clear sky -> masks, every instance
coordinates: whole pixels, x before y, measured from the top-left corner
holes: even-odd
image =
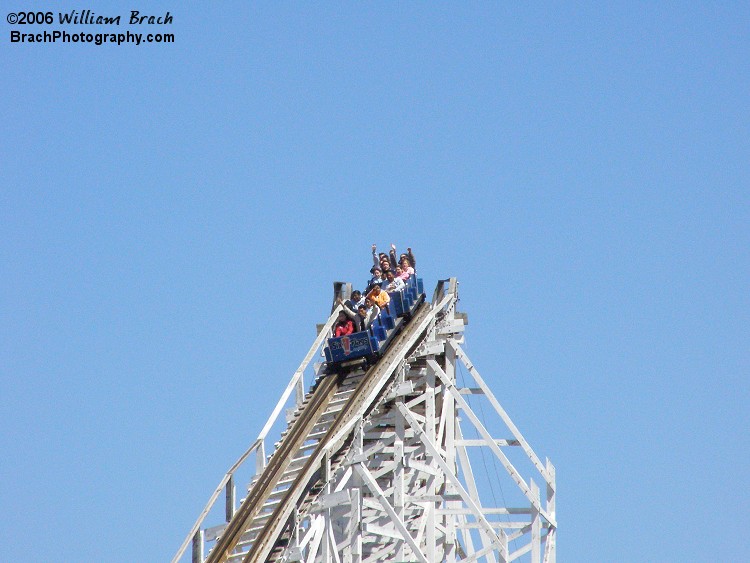
[[[42,32],[45,26],[8,25],[6,15],[39,3],[3,1],[0,41],[1,94],[0,283],[0,561],[166,561],[172,556],[226,469],[253,440],[330,309],[332,280],[365,280],[371,243],[413,247],[429,292],[438,278],[458,277],[462,309],[469,313],[466,351],[537,452],[557,464],[560,561],[738,561],[747,557],[750,541],[744,520],[749,482],[750,258],[750,6],[746,3],[573,3],[533,6],[510,3],[149,2],[149,14],[173,13],[169,29],[98,28],[94,31],[172,32],[175,44],[114,45],[10,43],[11,30]],[[132,2],[62,2],[52,8],[128,17]]]

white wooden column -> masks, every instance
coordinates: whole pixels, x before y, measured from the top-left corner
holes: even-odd
[[[446,411],[444,416],[446,421],[444,444],[447,457],[446,464],[455,471],[456,467],[455,446],[456,422],[456,415],[455,402],[451,394],[447,392],[446,387],[442,385],[443,407]],[[446,516],[445,526],[447,535],[446,542],[446,561],[453,563],[456,559],[458,515]],[[445,365],[446,373],[451,381],[455,381],[455,354],[451,346],[445,346]],[[446,482],[445,489],[447,495],[456,495],[455,487],[450,482]],[[463,504],[459,501],[446,501],[446,508],[460,508]],[[436,380],[436,373],[431,369],[432,377]]]
[[[535,507],[533,502],[531,505],[531,563],[541,563],[541,518],[540,513]],[[540,495],[540,489],[532,478],[530,481],[530,488],[533,496],[538,499]],[[541,501],[539,501],[535,504],[539,505]]]
[[[549,459],[546,459],[547,491],[546,507],[548,515],[556,521],[556,481],[555,468]],[[549,526],[545,547],[545,563],[556,563],[556,527]]]
[[[393,455],[395,466],[394,470],[393,489],[393,499],[394,509],[399,519],[403,522],[404,520],[405,493],[404,488],[404,454],[405,422],[401,416],[396,416],[395,425],[394,451]],[[396,554],[396,559],[403,562],[406,558],[405,547],[406,542],[400,542]]]

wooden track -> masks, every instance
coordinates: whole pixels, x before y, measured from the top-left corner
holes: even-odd
[[[318,386],[310,401],[305,405],[299,417],[284,438],[263,472],[234,516],[214,548],[206,559],[206,563],[215,563],[226,561],[239,542],[242,535],[254,518],[259,512],[284,473],[292,461],[293,457],[307,438],[316,422],[324,411],[339,385],[336,377],[326,377]]]
[[[345,378],[334,375],[326,376],[308,396],[271,457],[264,471],[258,476],[246,498],[206,559],[206,563],[219,563],[242,560],[246,562],[271,561],[275,558],[272,554],[295,507],[305,509],[321,489],[321,465],[326,455],[337,454],[345,445],[341,435],[351,434],[351,425],[366,414],[394,374],[395,368],[416,344],[425,331],[432,317],[432,306],[422,302],[407,326],[397,335],[381,359],[364,374],[361,370],[349,373]],[[314,447],[310,455],[305,454]]]

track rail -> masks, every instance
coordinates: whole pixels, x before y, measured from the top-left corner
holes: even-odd
[[[326,457],[330,458],[337,455],[351,433],[357,421],[362,419],[375,405],[377,398],[383,393],[388,382],[395,377],[396,367],[423,336],[433,317],[433,310],[428,303],[423,303],[416,312],[412,320],[397,337],[377,364],[369,369],[346,405],[333,422],[295,481],[290,487],[266,524],[255,539],[250,550],[244,559],[244,563],[266,561],[288,522],[294,508],[300,506],[305,495],[314,490],[324,474],[323,467]]]
[[[326,377],[321,382],[309,402],[303,409],[299,417],[270,459],[265,469],[234,516],[214,548],[206,559],[206,563],[218,563],[226,560],[239,541],[247,526],[258,513],[292,460],[293,455],[307,438],[312,428],[326,408],[331,398],[338,388],[339,384],[337,377]]]
[[[364,373],[354,377],[351,373],[345,378],[334,375],[325,376],[303,405],[278,444],[263,472],[259,476],[206,559],[206,563],[223,563],[243,557],[245,563],[273,560],[272,551],[278,546],[295,508],[304,513],[322,488],[327,460],[337,463],[346,451],[347,442],[357,423],[370,412],[395,376],[398,367],[424,337],[435,316],[452,297],[447,296],[436,306],[423,302],[416,310],[412,319],[395,338],[379,361]],[[312,450],[312,455],[294,458],[297,453]],[[311,436],[321,434],[320,427],[326,425],[322,440]],[[243,554],[241,546],[249,545],[249,551]],[[359,380],[354,388],[352,382],[355,378]],[[301,468],[293,463],[305,462]]]
[[[268,433],[290,396],[296,389],[297,395],[297,405],[303,404],[304,388],[303,375],[313,357],[319,350],[335,321],[341,305],[333,306],[333,310],[327,321],[319,330],[319,334],[300,365],[294,374],[265,425],[255,441],[230,468],[226,473],[212,495],[172,560],[171,563],[178,563],[191,541],[195,542],[195,535],[200,529],[205,518],[209,513],[222,491],[233,478],[236,470],[246,461],[251,454],[255,451],[257,472],[260,473],[265,466],[263,462],[265,455],[265,440]]]

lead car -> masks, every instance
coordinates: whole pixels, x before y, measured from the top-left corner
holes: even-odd
[[[412,275],[407,281],[404,290],[389,292],[390,299],[389,308],[382,311],[367,330],[340,337],[329,338],[324,349],[327,364],[325,373],[342,373],[358,367],[365,368],[375,362],[386,350],[393,339],[409,321],[418,306],[424,301],[423,280]]]

